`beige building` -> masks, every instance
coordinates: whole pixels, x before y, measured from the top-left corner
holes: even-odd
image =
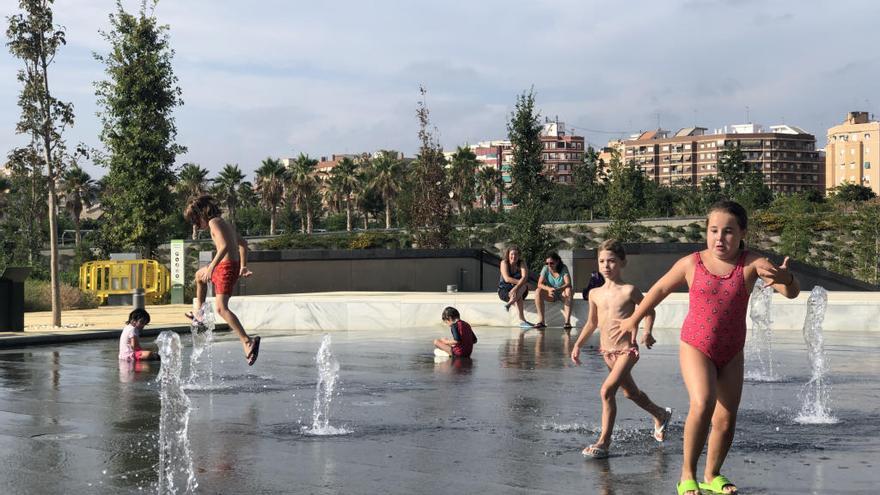
[[[625,162],[634,161],[645,174],[659,184],[668,185],[699,185],[704,177],[717,174],[717,162],[720,154],[727,146],[740,146],[747,164],[762,172],[764,183],[775,193],[791,193],[813,189],[823,191],[825,182],[825,168],[816,147],[816,141],[814,136],[795,126],[787,125],[773,125],[767,130],[756,124],[728,125],[711,133],[704,127],[691,127],[682,129],[674,133],[661,129],[644,132],[622,142],[624,151],[621,157]]]
[[[844,122],[828,129],[825,152],[826,188],[830,189],[845,183],[860,184],[870,188],[880,196],[880,145],[880,121],[870,118],[868,112],[849,112]]]

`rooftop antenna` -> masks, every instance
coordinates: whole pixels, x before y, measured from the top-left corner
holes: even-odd
[[[745,106],[746,114],[746,121],[747,123],[751,123],[750,116],[750,109],[748,105]]]

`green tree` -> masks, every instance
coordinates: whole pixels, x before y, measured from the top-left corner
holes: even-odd
[[[287,171],[279,159],[274,159],[270,157],[263,160],[261,165],[255,172],[255,179],[256,185],[255,189],[259,196],[259,202],[261,206],[269,211],[270,220],[269,235],[275,235],[276,216],[280,205],[282,205],[284,197],[284,186],[287,180]]]
[[[859,205],[855,215],[856,228],[854,235],[853,251],[856,277],[860,279],[876,285],[880,282],[880,204],[874,201],[868,201]]]
[[[449,179],[458,213],[473,210],[473,205],[476,200],[476,176],[479,165],[476,154],[468,147],[461,147],[459,146],[451,158],[449,172]]]
[[[575,165],[572,171],[578,206],[583,209],[589,211],[589,219],[593,220],[596,207],[601,205],[604,201],[606,192],[605,185],[606,179],[603,166],[598,157],[598,154],[594,148],[588,147],[584,154],[583,161]]]
[[[83,209],[92,206],[97,199],[97,188],[94,181],[89,174],[76,165],[62,172],[62,191],[66,207],[71,215],[75,228],[75,246],[79,249],[81,242],[81,217]]]
[[[383,150],[379,152],[377,157],[372,160],[372,170],[370,187],[374,189],[380,194],[385,205],[385,229],[391,229],[391,210],[395,200],[402,186],[403,180],[403,167],[401,162],[393,152]]]
[[[300,213],[302,221],[301,232],[312,234],[314,208],[316,204],[316,198],[320,198],[320,182],[315,171],[318,161],[305,154],[301,153],[292,164],[288,176],[288,182],[293,201]]]
[[[355,197],[362,187],[362,177],[360,173],[358,163],[351,158],[345,157],[330,171],[330,176],[329,183],[333,194],[345,204],[346,214],[346,231],[352,232],[352,208]]]
[[[770,204],[773,198],[772,192],[763,182],[762,172],[746,161],[745,156],[739,146],[728,145],[725,149],[718,153],[717,166],[719,179],[721,183],[723,196],[741,203],[746,209],[751,210],[765,207]]]
[[[103,128],[100,137],[109,152],[104,164],[108,169],[102,203],[104,218],[101,231],[105,245],[117,248],[138,248],[146,256],[153,256],[156,245],[165,241],[174,223],[175,205],[173,187],[176,181],[173,165],[178,154],[185,152],[185,148],[175,143],[177,131],[172,112],[182,104],[181,92],[172,68],[173,51],[169,42],[169,26],[158,24],[144,0],[137,14],[126,12],[121,1],[117,1],[116,12],[110,15],[110,31],[101,33],[111,47],[107,55],[95,54],[95,58],[105,65],[106,80],[95,83]]]
[[[50,90],[49,77],[49,66],[53,63],[59,47],[65,44],[65,30],[53,22],[52,0],[19,0],[19,7],[22,13],[7,17],[7,45],[11,54],[22,62],[25,68],[18,70],[17,80],[23,85],[18,100],[21,116],[16,126],[16,132],[30,137],[30,147],[42,160],[42,166],[46,166],[48,217],[49,225],[51,298],[53,326],[61,326],[61,315],[59,265],[57,241],[57,201],[56,183],[62,170],[62,162],[66,152],[62,134],[66,127],[73,125],[74,116],[72,104],[58,100]]]
[[[3,251],[9,254],[8,262],[36,266],[40,260],[40,253],[48,232],[42,225],[47,216],[48,206],[46,199],[48,192],[47,180],[43,172],[43,162],[37,151],[32,147],[15,148],[9,155],[7,164],[10,172],[6,197],[5,219],[3,223]]]
[[[542,158],[543,146],[540,139],[542,127],[539,120],[539,115],[535,108],[535,97],[533,89],[519,95],[507,124],[508,137],[511,142],[512,158],[510,173],[512,180],[509,196],[515,206],[509,216],[510,241],[521,249],[522,256],[528,262],[533,270],[539,269],[548,250],[552,248],[552,235],[543,227],[547,217],[547,206],[550,194],[550,183],[544,173],[544,164]]]
[[[845,182],[829,190],[829,194],[832,200],[844,203],[851,203],[867,201],[873,199],[877,196],[871,188],[858,184]]]
[[[699,193],[700,205],[700,209],[697,213],[702,214],[706,213],[711,205],[725,198],[721,182],[717,176],[711,175],[702,178],[700,184]]]
[[[639,236],[635,226],[640,210],[645,203],[645,192],[649,179],[643,174],[634,161],[623,164],[616,149],[612,154],[608,169],[606,208],[611,221],[606,235],[610,238],[615,238],[623,242],[629,242],[638,240]]]
[[[480,198],[482,198],[483,207],[489,210],[498,198],[498,208],[499,213],[503,208],[501,201],[501,192],[504,186],[503,177],[501,170],[489,167],[482,167],[477,173],[477,187]]]
[[[802,195],[792,195],[777,199],[774,205],[785,219],[780,236],[778,248],[782,253],[793,258],[806,261],[810,255],[810,249],[813,244],[815,234],[813,230],[816,220],[813,203],[808,202]]]
[[[430,113],[426,103],[426,90],[420,87],[421,99],[418,104],[416,114],[419,124],[418,136],[420,144],[419,151],[410,173],[409,194],[414,200],[409,202],[408,215],[408,226],[414,242],[421,248],[443,248],[449,246],[449,238],[452,227],[448,194],[450,190],[445,171],[446,161],[436,137],[430,121]]]
[[[243,189],[251,185],[245,181],[245,176],[237,164],[226,164],[219,174],[213,181],[212,193],[219,202],[225,207],[228,220],[234,225],[236,225],[236,211],[241,203],[241,198]]]
[[[179,206],[181,212],[191,200],[207,193],[209,187],[208,170],[194,163],[185,163],[181,168],[174,188],[179,198]],[[191,235],[193,239],[197,239],[198,226],[192,225],[192,231]]]

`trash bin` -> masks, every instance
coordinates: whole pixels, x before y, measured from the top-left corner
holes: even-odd
[[[145,290],[142,288],[136,288],[132,294],[132,309],[145,309]]]
[[[28,267],[7,267],[0,277],[0,331],[5,331],[24,332],[24,282],[32,269]]]

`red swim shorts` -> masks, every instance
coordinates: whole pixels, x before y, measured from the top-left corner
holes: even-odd
[[[240,273],[240,261],[224,260],[219,263],[214,269],[211,276],[211,280],[214,286],[214,294],[220,294],[231,295]]]

